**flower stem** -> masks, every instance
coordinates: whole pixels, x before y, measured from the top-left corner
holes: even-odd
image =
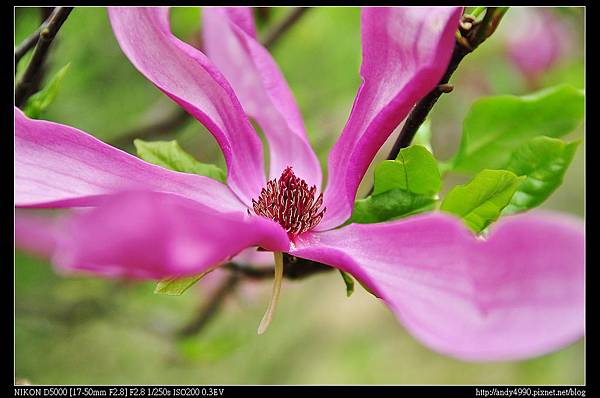
[[[274,255],[275,262],[274,275],[273,289],[270,303],[261,321],[257,332],[259,335],[264,333],[266,331],[272,320],[273,315],[276,308],[281,288],[283,277],[283,253],[279,252],[275,252]]]
[[[493,7],[486,7],[484,16],[482,21],[465,32],[459,32],[460,39],[455,44],[452,56],[446,71],[438,84],[434,89],[418,102],[408,116],[398,137],[392,149],[388,155],[387,159],[392,160],[398,156],[400,149],[409,146],[416,133],[441,95],[453,90],[447,90],[450,78],[464,57],[473,51],[491,35],[490,24],[494,21],[493,16],[497,9]],[[494,31],[506,11],[502,10],[501,14],[496,17]]]
[[[59,30],[74,7],[56,7],[52,14],[44,24],[39,34],[39,38],[29,63],[22,76],[15,88],[15,104],[20,107],[25,104],[26,100],[34,93],[32,86],[37,75],[43,66],[51,44]]]

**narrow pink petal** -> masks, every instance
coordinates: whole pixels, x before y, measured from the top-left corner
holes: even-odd
[[[59,233],[59,218],[55,217],[32,214],[28,211],[24,211],[16,210],[14,219],[15,247],[45,259],[49,258],[52,254],[56,245],[57,233]]]
[[[292,166],[296,175],[305,180],[310,185],[315,185],[320,188],[322,178],[320,164],[308,141],[301,116],[293,96],[279,68],[269,53],[257,40],[251,8],[243,7],[230,8],[211,7],[203,9],[202,16],[203,36],[206,53],[230,82],[246,113],[256,121],[263,131],[269,144],[270,162],[270,178],[278,178],[286,167]]]
[[[68,126],[46,121],[27,118],[16,106],[14,111],[15,129],[15,206],[20,207],[65,207],[94,205],[101,196],[128,189],[143,189],[174,193],[195,200],[220,211],[239,211],[246,208],[225,185],[207,177],[171,171],[145,162],[125,152],[105,144],[89,134]]]
[[[318,229],[323,230],[338,226],[350,216],[357,189],[369,165],[381,146],[418,101],[436,86],[446,69],[454,46],[454,36],[461,12],[461,8],[425,7],[414,8],[402,7],[398,8],[364,8],[361,16],[363,53],[363,60],[360,72],[363,82],[358,92],[349,118],[340,138],[333,148],[328,160],[328,184],[325,196],[326,214]]]
[[[532,214],[509,217],[496,224],[487,240],[476,239],[457,218],[440,214],[426,214],[403,220],[380,224],[350,225],[337,230],[315,233],[304,238],[291,253],[297,256],[322,262],[343,269],[361,280],[386,302],[399,319],[414,336],[433,349],[461,359],[482,361],[519,359],[543,354],[564,346],[582,337],[584,329],[584,236],[582,223],[570,217],[546,214]]]
[[[250,206],[252,198],[257,197],[265,183],[263,154],[260,139],[252,127],[230,85],[204,54],[175,37],[170,30],[168,8],[158,7],[142,8],[115,7],[109,9],[109,15],[115,35],[123,51],[137,69],[163,92],[200,121],[213,135],[223,151],[228,170],[228,184],[231,188],[246,205]]]
[[[70,272],[87,272],[112,277],[142,279],[157,279],[165,277],[191,275],[201,273],[222,263],[250,246],[259,246],[269,250],[281,251],[290,248],[287,234],[277,223],[264,218],[250,215],[245,212],[231,213],[219,213],[188,199],[169,194],[150,192],[126,192],[105,198],[100,206],[73,217],[67,225],[58,245],[53,261],[60,269]]]

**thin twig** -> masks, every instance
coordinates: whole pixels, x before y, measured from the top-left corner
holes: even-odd
[[[307,7],[298,7],[292,11],[278,24],[269,29],[265,35],[262,41],[263,45],[267,48],[271,48],[303,15],[311,8]]]
[[[257,280],[270,279],[274,278],[274,272],[272,267],[256,267],[239,263],[231,262],[222,266],[231,272],[228,277],[200,309],[188,324],[181,328],[176,334],[177,337],[182,338],[188,337],[198,333],[213,319],[226,297],[236,290],[239,284],[244,279],[253,279]],[[334,270],[334,268],[315,262],[309,260],[303,259],[284,253],[283,258],[284,263],[283,274],[284,278],[294,280],[301,279],[315,274]]]
[[[15,61],[15,68],[23,56],[38,43],[39,35],[42,29],[43,25],[39,26],[32,34],[22,41],[19,45],[15,47],[14,53]]]
[[[123,147],[130,144],[136,138],[146,138],[172,132],[183,127],[192,118],[183,108],[178,107],[159,120],[151,122],[144,126],[135,128],[119,134],[117,139],[112,142],[113,145]],[[308,7],[301,7],[295,9],[291,12],[280,22],[265,34],[262,44],[268,49],[272,48],[283,36],[310,8]]]
[[[177,107],[174,111],[163,118],[155,122],[152,122],[144,126],[134,128],[124,133],[119,134],[118,138],[114,139],[111,144],[118,147],[123,147],[129,145],[136,138],[146,139],[155,136],[164,134],[167,132],[172,132],[184,126],[192,120],[190,116],[183,108]]]
[[[22,41],[19,45],[15,47],[14,55],[15,59],[15,71],[19,62],[24,55],[37,44],[39,37],[41,31],[44,26],[44,22],[48,19],[52,12],[54,8],[52,7],[40,7],[41,19],[41,24],[32,34]]]
[[[270,20],[272,16],[272,7],[267,7],[262,6],[254,8],[255,14],[254,12],[257,27],[261,27],[269,23]]]
[[[34,93],[38,92],[41,88],[47,72],[48,68],[48,64],[44,63],[40,68],[37,73],[30,87],[30,92]],[[40,21],[42,26],[48,21],[53,12],[55,8],[53,7],[39,7]],[[55,44],[57,39],[55,37],[54,42],[54,46]]]
[[[39,37],[31,59],[22,77],[15,87],[15,104],[19,107],[23,105],[30,95],[34,93],[33,87],[36,77],[43,65],[51,44],[58,31],[74,7],[57,7],[44,25],[39,34]]]
[[[333,270],[333,268],[320,263],[296,257],[288,254],[284,254],[284,270],[283,274],[284,278],[291,280],[299,280],[314,274]],[[274,274],[272,267],[255,267],[243,264],[231,262],[224,265],[225,269],[231,270],[232,272],[237,273],[249,279],[272,279]]]
[[[214,317],[228,295],[236,289],[241,279],[238,273],[233,272],[227,275],[227,278],[204,304],[197,314],[188,324],[183,327],[176,333],[177,337],[182,338],[191,336],[196,334],[206,326],[210,320]]]
[[[417,103],[407,118],[397,139],[387,157],[390,160],[396,159],[401,149],[409,146],[418,130],[435,104],[443,93],[448,91],[445,89],[450,78],[465,55],[469,53],[469,50],[459,43],[456,43],[454,49],[452,57],[447,69],[442,78],[437,86]]]
[[[456,41],[451,59],[445,72],[438,85],[422,99],[417,103],[409,115],[393,147],[386,158],[390,160],[396,159],[401,149],[409,146],[419,128],[422,124],[433,107],[443,93],[448,92],[448,83],[451,77],[464,57],[478,47],[487,37],[488,27],[492,19],[494,12],[494,7],[488,7],[485,15],[481,23],[471,24],[469,20],[468,31],[461,27],[462,38],[467,40]]]

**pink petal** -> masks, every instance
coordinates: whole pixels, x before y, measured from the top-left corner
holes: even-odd
[[[337,230],[315,233],[299,242],[292,254],[331,265],[353,274],[385,301],[400,320],[413,335],[434,350],[466,360],[510,360],[544,354],[570,343],[581,337],[584,330],[584,236],[582,223],[570,217],[547,214],[531,214],[508,217],[496,224],[487,240],[476,239],[459,220],[447,215],[431,213],[402,220],[379,224],[350,225]]]
[[[270,162],[270,178],[278,178],[286,167],[292,166],[296,175],[311,185],[321,186],[321,171],[320,164],[308,141],[302,119],[293,96],[279,68],[269,53],[256,39],[256,32],[251,8],[226,8],[213,7],[202,9],[205,52],[227,78],[248,115],[257,121],[264,133],[269,144]]]
[[[117,7],[108,10],[113,29],[121,48],[136,68],[162,91],[200,121],[214,136],[223,151],[228,170],[228,184],[231,188],[246,205],[251,206],[251,199],[257,197],[265,183],[263,154],[260,139],[252,127],[232,89],[225,79],[204,54],[175,37],[170,30],[168,8],[159,7],[137,8]]]
[[[14,111],[15,125],[15,206],[20,207],[62,207],[95,205],[101,196],[128,189],[143,189],[174,193],[195,200],[220,211],[240,211],[246,208],[225,185],[207,177],[171,171],[145,162],[127,153],[110,146],[84,132],[71,127],[47,121],[28,119],[16,106]]]
[[[22,211],[16,210],[14,219],[15,247],[45,259],[51,256],[56,246],[57,235],[59,232],[60,219],[55,217],[32,214],[28,211]]]
[[[318,229],[323,230],[340,225],[350,216],[357,189],[369,165],[379,149],[393,131],[407,115],[416,102],[432,90],[440,80],[447,67],[454,45],[454,35],[461,13],[461,8],[424,7],[416,8],[403,7],[399,8],[364,8],[361,15],[362,22],[363,61],[360,72],[363,82],[358,92],[349,118],[340,138],[333,148],[328,160],[329,181],[325,195],[326,214]]]
[[[285,251],[290,246],[287,234],[279,225],[270,220],[245,213],[219,213],[188,199],[168,194],[152,192],[126,192],[105,198],[101,205],[73,218],[66,226],[65,231],[61,236],[53,261],[59,268],[69,272],[82,271],[112,277],[120,277],[140,279],[157,279],[165,277],[191,275],[203,272],[224,262],[250,246],[259,246],[268,250]]]

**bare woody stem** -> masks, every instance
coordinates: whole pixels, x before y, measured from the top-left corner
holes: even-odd
[[[284,265],[283,274],[284,278],[291,280],[297,280],[302,279],[308,276],[323,272],[331,271],[333,268],[320,263],[300,258],[284,253],[283,258]],[[270,267],[255,267],[233,262],[224,265],[225,268],[246,278],[259,280],[264,279],[273,279],[273,269]]]
[[[157,136],[166,133],[170,133],[184,126],[191,120],[191,116],[187,112],[178,106],[177,108],[160,120],[152,122],[146,125],[121,133],[117,139],[112,142],[113,145],[122,147],[131,143],[134,138],[145,138]],[[262,43],[267,49],[271,49],[300,19],[310,8],[308,7],[299,7],[290,12],[284,19],[275,25],[265,34]]]
[[[460,28],[461,37],[456,41],[450,62],[442,78],[436,87],[417,103],[409,115],[392,149],[386,158],[390,160],[396,159],[401,149],[409,146],[419,128],[423,123],[431,110],[442,94],[452,91],[452,86],[448,84],[451,77],[464,57],[478,47],[494,31],[490,31],[490,25],[494,21],[495,7],[487,7],[483,18],[480,23],[475,23],[470,16],[463,16]]]
[[[176,333],[177,337],[182,338],[188,337],[197,334],[217,313],[227,296],[235,290],[241,281],[240,275],[236,273],[230,273],[227,278],[211,296],[207,300],[202,306],[193,319]]]
[[[31,59],[22,77],[15,87],[15,104],[19,107],[23,105],[26,101],[34,92],[33,87],[36,77],[42,68],[44,64],[49,49],[57,33],[74,7],[57,7],[42,27],[39,33],[39,37]]]
[[[298,7],[289,13],[279,24],[275,25],[270,29],[267,32],[264,36],[262,42],[265,47],[269,49],[272,48],[275,43],[278,42],[281,37],[311,8],[307,7]]]
[[[14,53],[15,61],[15,69],[23,56],[37,44],[39,37],[40,33],[44,26],[44,22],[48,19],[54,9],[53,7],[40,7],[41,19],[41,24],[32,34],[22,41],[19,45],[15,47]]]
[[[14,52],[15,66],[16,67],[23,56],[32,48],[37,44],[41,30],[42,30],[43,25],[39,26],[32,34],[25,39],[15,48]]]
[[[238,263],[231,262],[224,265],[223,267],[231,271],[227,278],[207,300],[192,319],[184,326],[176,332],[176,337],[180,338],[184,338],[192,336],[200,332],[213,318],[217,313],[225,299],[237,288],[243,279],[249,279],[260,280],[267,279],[272,280],[274,276],[273,267],[256,267]],[[334,268],[315,262],[299,258],[283,253],[283,277],[287,279],[302,279],[308,276],[327,271],[332,271]]]

